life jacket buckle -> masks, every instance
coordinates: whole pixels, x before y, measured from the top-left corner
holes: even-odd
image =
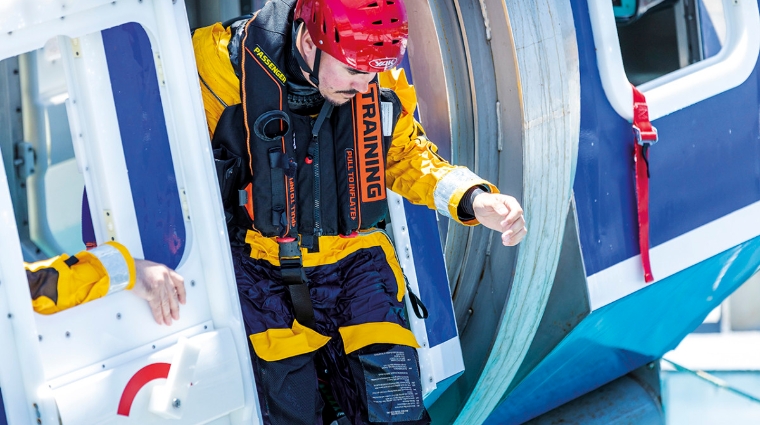
[[[284,284],[288,286],[305,284],[306,280],[302,264],[302,258],[300,248],[300,243],[298,239],[293,237],[278,237],[276,239],[279,245],[279,256],[281,276]]]
[[[302,268],[302,259],[299,241],[293,237],[281,237],[276,239],[279,245],[279,255],[280,265],[283,282],[287,285],[301,284],[305,281]]]

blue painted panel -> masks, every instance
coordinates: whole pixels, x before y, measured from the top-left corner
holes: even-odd
[[[574,186],[581,244],[587,276],[638,253],[638,246],[634,238],[635,210],[631,159],[632,145],[630,125],[613,110],[603,90],[597,68],[597,60],[587,3],[583,0],[574,0],[572,4],[578,47],[581,84],[581,120],[578,159]],[[603,218],[602,211],[609,217],[616,219],[602,222]],[[609,186],[616,186],[610,193]]]
[[[660,133],[660,142],[650,150],[651,170],[650,190],[651,246],[655,246],[760,200],[760,132],[758,120],[758,75],[756,69],[745,83],[734,89],[662,118],[654,122]],[[572,2],[579,52],[581,83],[581,123],[577,172],[574,187],[581,243],[587,276],[595,273],[638,254],[636,212],[632,155],[633,145],[631,126],[613,110],[604,93],[598,71],[595,47],[586,1],[576,0]]]
[[[430,348],[452,339],[458,335],[443,253],[438,234],[438,227],[436,219],[436,212],[424,206],[414,205],[404,199],[404,205],[419,288],[420,296],[428,310],[430,316],[426,320],[427,335]]]
[[[427,335],[430,348],[452,339],[458,335],[449,285],[440,238],[436,212],[424,206],[414,205],[404,199],[404,205],[421,299],[427,308],[430,316],[426,320]],[[450,140],[438,141],[439,154],[446,158],[450,157]],[[405,69],[407,78],[410,84],[414,83],[408,56],[405,54],[400,66]],[[415,112],[415,119],[419,120],[419,108]]]
[[[0,388],[0,425],[8,425],[5,411],[4,404],[2,396],[2,392]]]
[[[520,424],[619,377],[661,356],[675,347],[685,336],[699,325],[709,313],[760,267],[760,237],[746,242],[593,312],[576,327],[514,390],[493,412],[486,423],[493,424]]]
[[[102,32],[120,131],[140,234],[146,259],[163,263],[174,269],[179,263],[185,248],[186,233],[157,78],[157,74],[149,38],[143,28],[135,23],[128,23]]]

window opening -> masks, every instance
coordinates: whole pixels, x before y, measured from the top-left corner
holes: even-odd
[[[129,232],[138,233],[144,257],[174,268],[179,264],[185,249],[186,231],[161,97],[161,90],[154,53],[147,33],[139,24],[129,23],[75,39],[62,36],[50,39],[39,49],[3,61],[1,69],[16,74],[17,102],[10,91],[4,97],[2,116],[20,115],[20,120],[5,120],[16,129],[0,140],[3,158],[9,183],[21,189],[11,191],[14,207],[19,206],[16,217],[26,262],[65,253],[74,254],[86,248],[82,228],[92,226],[91,215],[101,235],[109,235],[101,243],[114,235],[111,222],[100,218],[111,200],[121,196],[120,205],[134,211],[114,211],[115,215],[132,217],[115,238],[123,242]],[[102,174],[94,170],[98,168],[122,176],[124,193],[105,184]],[[86,180],[94,187],[88,187],[90,203],[83,202]],[[99,97],[97,107],[87,101],[87,94]],[[88,60],[86,72],[80,72],[84,60]],[[130,191],[131,199],[123,200],[123,195]],[[95,162],[86,171],[81,165]],[[108,152],[100,157],[98,151]],[[121,140],[121,146],[112,142]],[[85,148],[77,149],[78,143]]]
[[[613,4],[624,68],[629,81],[635,85],[639,85],[669,73],[714,56],[719,52],[725,41],[725,23],[722,0],[678,0],[654,1],[640,0],[636,10],[636,0],[613,0]]]
[[[81,238],[81,198],[85,180],[76,165],[66,104],[69,94],[63,65],[60,42],[64,38],[52,38],[41,49],[18,56],[21,91],[23,137],[16,149],[16,157],[23,148],[30,152],[17,162],[23,162],[23,169],[16,167],[17,176],[23,180],[26,191],[17,195],[27,197],[29,216],[25,218],[29,226],[29,236],[20,234],[21,238],[27,238],[47,257],[65,252],[74,253],[84,248]]]

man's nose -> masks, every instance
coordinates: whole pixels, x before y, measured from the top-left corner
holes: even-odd
[[[371,82],[374,77],[374,74],[370,74],[366,75],[362,75],[354,81],[352,85],[352,89],[353,89],[360,93],[364,93],[368,91],[369,87],[369,83]]]

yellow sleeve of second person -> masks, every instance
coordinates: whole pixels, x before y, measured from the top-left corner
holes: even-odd
[[[229,106],[240,104],[240,82],[233,69],[227,48],[231,35],[229,28],[225,29],[219,22],[213,25],[195,30],[192,39],[199,77],[203,80],[200,82],[202,97],[210,135],[212,137],[218,121],[225,107],[222,102]]]
[[[424,128],[413,118],[417,103],[415,89],[408,82],[403,69],[395,69],[378,74],[381,87],[392,89],[400,99],[402,106],[402,111],[394,131],[386,166],[386,181],[387,187],[415,204],[425,205],[461,222],[457,214],[457,208],[462,197],[469,188],[478,185],[486,187],[493,193],[498,193],[498,188],[470,172],[466,167],[454,166],[438,155],[437,148],[425,135]],[[446,194],[445,199],[440,199],[436,202],[436,191]],[[461,223],[472,226],[478,224],[476,219]],[[438,184],[442,182],[451,188],[444,191]]]
[[[71,257],[65,254],[46,260],[25,265],[32,295],[32,302],[34,310],[41,314],[52,314],[102,297],[109,293],[111,282],[108,272],[97,256],[85,250],[75,255],[77,261],[71,265]],[[129,281],[126,289],[131,289],[135,282],[135,267],[133,259],[122,245],[112,242],[107,243],[117,249],[124,257],[130,274]]]

